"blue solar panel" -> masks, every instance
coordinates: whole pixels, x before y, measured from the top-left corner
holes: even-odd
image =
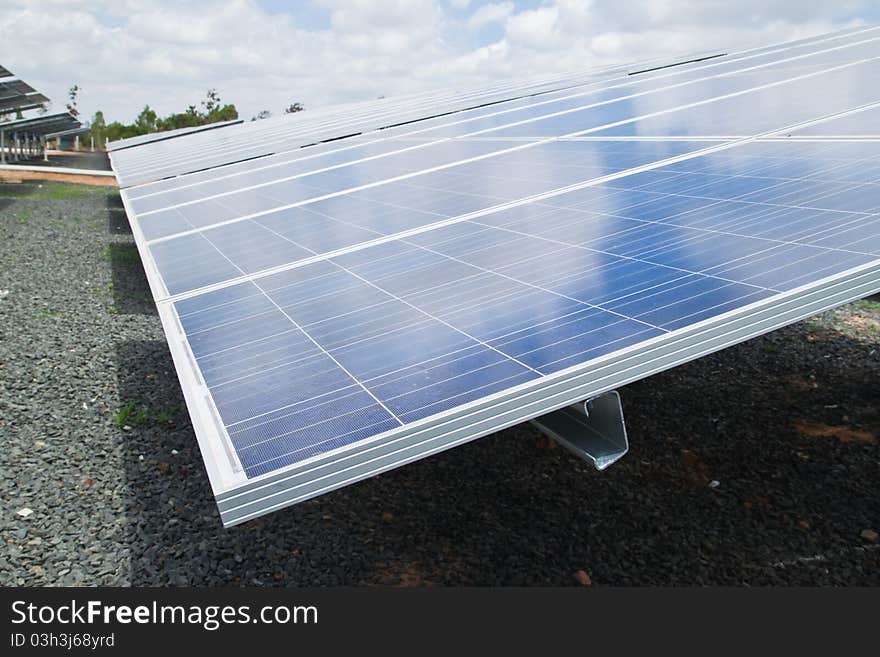
[[[689,161],[689,172],[676,176],[676,191],[639,191],[644,181],[640,175],[556,197],[542,204],[523,206],[358,251],[180,302],[178,314],[247,474],[254,476],[512,386],[520,384],[830,275],[876,260],[880,252],[880,218],[857,210],[822,210],[825,174],[846,156],[866,156],[861,144],[798,144],[799,156],[812,163],[811,178],[776,180],[776,194],[784,198],[787,186],[796,184],[800,198],[812,199],[810,208],[739,200],[767,187],[767,179],[742,177],[707,184],[703,170],[735,165],[740,155],[758,166],[781,145],[757,143]],[[850,185],[848,194],[835,192],[835,206],[861,198],[858,185]],[[669,172],[662,167],[651,174],[652,179]]]
[[[647,73],[642,81],[599,85],[581,98],[520,100],[506,114],[482,114],[469,125],[439,122],[418,139],[397,137],[281,159],[250,171],[245,164],[123,194],[191,408],[206,458],[225,521],[234,523],[578,400],[574,387],[545,391],[576,378],[593,391],[614,380],[606,368],[619,367],[618,381],[632,380],[803,316],[797,303],[818,310],[846,300],[852,291],[880,281],[880,140],[827,138],[835,134],[861,134],[876,116],[875,61],[859,62],[880,47],[871,31],[813,45],[760,51],[746,59],[714,59],[713,68]],[[576,107],[587,97],[609,103],[552,116],[555,110]],[[827,53],[792,60],[823,45]],[[671,85],[710,75],[717,77],[677,87]],[[620,101],[633,90],[652,92]],[[717,329],[718,338],[694,338]]]

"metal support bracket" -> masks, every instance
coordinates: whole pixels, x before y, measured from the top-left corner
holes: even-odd
[[[628,450],[628,442],[620,398],[618,391],[609,391],[599,396],[536,418],[531,421],[539,430],[579,457],[591,463],[599,470],[603,470],[626,454]]]

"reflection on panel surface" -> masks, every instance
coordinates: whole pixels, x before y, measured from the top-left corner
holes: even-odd
[[[176,308],[206,382],[247,473],[252,476],[335,449],[453,407],[596,358],[880,258],[880,199],[877,168],[860,166],[875,161],[873,144],[758,142],[385,243],[178,302]],[[229,236],[229,253],[243,247],[249,232]],[[271,241],[256,251],[271,252]]]

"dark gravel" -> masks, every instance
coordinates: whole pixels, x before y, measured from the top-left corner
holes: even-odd
[[[457,584],[540,585],[716,585],[880,585],[880,546],[867,530],[880,531],[880,403],[880,303],[854,304],[622,389],[632,452],[610,470],[598,474],[524,425],[226,531],[221,527],[162,334],[117,196],[101,188],[0,185],[0,500],[0,585],[219,585]],[[128,430],[117,427],[117,413],[126,406]]]

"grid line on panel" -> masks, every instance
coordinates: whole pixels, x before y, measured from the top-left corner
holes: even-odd
[[[627,82],[625,77],[621,77],[622,84],[607,86],[607,83],[616,79],[597,81],[590,84],[590,88],[580,93],[542,101],[526,106],[529,108],[537,107],[548,104],[582,96],[600,91],[633,85],[631,80]],[[676,71],[651,78],[652,81],[662,78],[678,75],[708,68],[713,68],[719,66],[724,66],[753,58],[786,51],[792,48],[778,48],[778,49],[751,55],[747,55],[748,51],[741,53],[742,56],[736,57],[720,62],[714,62],[708,65],[690,69],[686,71]],[[481,119],[506,113],[518,111],[524,108],[511,108],[475,118]],[[265,167],[259,167],[252,170],[259,170],[275,166],[281,166],[286,163],[316,156],[307,156],[307,158],[297,158],[297,160],[290,160]],[[840,49],[850,47],[872,41],[869,39],[840,46],[832,49]],[[406,135],[419,134],[428,131],[436,129],[436,126],[404,133]],[[445,124],[446,127],[463,123],[472,119],[465,119],[463,120]],[[815,55],[818,52],[810,52],[798,57],[806,57]],[[777,64],[781,62],[789,61],[789,59],[776,60],[769,64]],[[869,32],[875,29],[880,29],[880,28],[873,27],[856,33]],[[357,145],[349,147],[344,147],[331,152],[336,152],[350,148],[356,148]],[[377,143],[384,140],[378,139],[366,143],[368,144]],[[671,87],[663,87],[654,91],[662,91]],[[827,40],[832,41],[841,36],[841,35]],[[146,195],[136,197],[141,198],[151,195]],[[218,177],[216,180],[222,179],[227,177]],[[178,188],[190,187],[185,185]],[[737,72],[745,69],[736,69]],[[826,51],[817,51],[820,53]],[[233,175],[241,175],[239,174],[230,174]],[[753,49],[760,51],[761,49]],[[597,86],[599,88],[591,88]],[[820,43],[827,41],[823,40]]]
[[[628,320],[637,322],[650,328],[665,332],[669,330],[633,316],[618,312],[608,307],[614,300],[597,304],[586,302],[539,285],[493,270],[486,269],[452,256],[435,251],[427,247],[406,242],[406,243],[431,252],[454,261],[461,262],[470,266],[479,268],[488,273],[501,276],[519,284],[524,285],[580,303],[590,308],[602,311],[620,317],[621,321]],[[759,286],[708,274],[686,270],[635,258],[628,257],[579,246],[557,240],[511,231],[505,231],[522,235],[531,239],[555,243],[567,248],[574,248],[595,253],[602,253],[613,257],[680,271],[687,275],[695,275],[720,280],[730,285],[735,284],[745,285],[761,291],[774,292],[779,291]],[[668,282],[664,286],[668,291],[677,287],[668,288]],[[636,293],[641,293],[645,290],[641,290]],[[662,306],[654,309],[662,309]]]
[[[483,423],[495,409],[491,404],[498,401],[501,413],[536,401],[538,395],[557,399],[563,386],[584,388],[585,367],[573,366],[541,382],[521,385],[445,413],[434,420],[423,422],[411,432],[402,431],[375,437],[387,440],[383,443],[373,440],[362,443],[362,449],[354,449],[346,454],[334,454],[324,458],[311,460],[301,468],[279,473],[259,480],[239,489],[219,494],[221,510],[228,524],[235,524],[351,482],[351,478],[340,482],[334,479],[333,465],[337,456],[348,466],[358,466],[383,453],[376,450],[382,443],[398,451],[417,449],[392,462],[380,464],[359,478],[376,474],[473,439],[476,435],[467,436],[460,425],[452,430],[440,427],[438,423],[447,420],[454,421],[472,417]],[[875,289],[877,281],[877,262],[850,269],[837,275],[794,290],[769,303],[757,302],[754,314],[773,311],[775,315],[758,315],[757,323],[746,326],[752,336],[770,321],[775,327],[801,318],[786,304],[790,296],[797,296],[797,300],[809,292],[807,309],[824,309],[847,298],[853,298],[856,282],[849,282],[845,290],[841,286],[857,277],[858,291],[864,294],[866,289]],[[656,356],[655,346],[651,340],[619,352],[631,362],[633,354],[647,348],[649,356]],[[620,384],[643,377],[629,371],[619,374],[612,371],[607,374]],[[820,307],[817,297],[826,285],[831,286],[832,300]],[[324,488],[307,488],[304,495],[290,496],[294,487],[316,483]],[[599,359],[598,367],[603,368],[619,358],[616,352],[611,358]],[[725,328],[737,319],[742,319],[743,313],[725,319],[720,328]],[[506,424],[528,420],[527,414],[520,414],[509,419]],[[493,430],[492,425],[483,424],[480,436]],[[425,450],[419,447],[425,439],[434,441]],[[716,322],[707,326],[706,330],[721,330]],[[712,342],[705,349],[716,350],[722,347]],[[666,364],[651,371],[658,371],[673,366]],[[310,477],[311,470],[304,469],[314,467],[317,477]],[[728,339],[723,347],[735,341],[735,336]],[[554,383],[560,384],[553,388],[546,387]],[[515,399],[511,394],[524,395]]]
[[[559,297],[575,302],[589,309],[600,310],[617,316],[624,320],[635,321],[655,330],[665,331],[665,329],[629,316],[618,313],[598,305],[587,302],[581,300],[508,275],[498,271],[486,268],[434,250],[427,247],[403,240],[403,242],[411,246],[427,252],[432,253],[450,261],[457,262],[476,269],[488,274],[501,277],[517,284],[522,285]],[[413,304],[409,304],[421,312],[428,314],[426,311]],[[388,294],[394,295],[380,286],[374,286]],[[372,284],[353,272],[349,272],[368,283]],[[445,324],[450,325],[442,319],[434,317]],[[509,358],[508,354],[502,354]],[[398,300],[409,303],[402,299]],[[491,347],[483,343],[486,347]]]
[[[742,258],[738,258],[731,261],[728,261],[717,266],[718,268],[727,266],[728,265],[738,260],[743,259]],[[759,255],[757,254],[753,254],[748,256],[743,256],[743,258],[746,258],[752,257],[755,255]],[[560,243],[562,244],[567,247],[573,246],[572,245],[565,243]],[[449,257],[442,254],[438,254],[442,257],[443,257],[448,259]],[[533,239],[537,236],[525,235],[528,237]],[[491,273],[495,273],[490,270],[483,270]],[[379,286],[375,286],[380,288],[381,289],[385,290]],[[505,336],[501,335],[499,339]],[[732,280],[730,279],[721,279],[724,280]],[[529,330],[527,329],[520,329],[523,330]],[[469,265],[471,264],[469,263],[465,263]],[[530,327],[533,328],[535,327]]]
[[[684,168],[669,169],[674,173],[705,176],[707,185],[714,180],[720,182],[735,179],[777,180],[781,184],[788,182],[812,182],[815,178],[805,177],[749,174],[745,173],[731,174],[727,173],[723,174]],[[869,156],[864,158],[825,158],[839,160],[838,168],[826,169],[824,173],[830,173],[839,168],[846,168],[851,167],[861,162],[874,162],[874,158]],[[880,190],[880,182],[869,182],[855,183],[850,180],[830,178],[826,175],[822,175],[821,181],[827,183],[837,182],[852,185],[877,186]],[[485,179],[498,181],[519,180],[527,181],[530,179],[513,176],[502,176],[484,173],[480,176]],[[427,185],[408,182],[407,186],[416,189],[422,189],[440,192],[447,191],[443,188],[435,185]],[[456,189],[456,194],[489,198],[500,198],[469,191]],[[788,157],[762,155],[757,157],[788,162],[793,158]],[[649,189],[639,191],[655,194],[659,193]],[[394,208],[407,209],[403,206],[391,204]],[[577,165],[571,164],[569,168],[578,169]],[[607,184],[608,187],[617,187],[612,184]],[[335,218],[325,214],[330,220]],[[729,198],[740,198],[739,195]],[[760,137],[757,141],[765,141]]]
[[[306,331],[280,306],[275,301],[257,282],[252,283],[259,288],[270,302],[317,347],[328,357],[349,377],[368,394],[375,400],[378,405],[400,424],[404,422],[394,413],[380,400],[356,377]]]
[[[267,425],[290,416],[296,413],[296,411],[286,414],[278,415],[278,413],[299,406],[310,403],[323,398],[330,398],[329,400],[320,403],[325,404],[329,401],[337,401],[346,399],[357,396],[360,393],[356,391],[339,396],[338,391],[331,391],[310,398],[280,406],[231,423],[227,425],[230,428],[238,426],[247,423],[249,427],[254,428]],[[269,416],[274,416],[262,422],[255,423],[252,421]],[[231,433],[237,433],[236,429]]]
[[[333,264],[342,270],[367,284],[431,318],[458,332],[488,349],[497,353],[536,373],[540,374],[539,371],[509,355],[502,352],[478,338],[423,309],[362,277],[358,274],[345,267],[334,262]]]
[[[869,31],[875,28],[868,28],[868,29],[855,32],[845,35],[836,35],[830,38],[824,38],[813,41],[808,44],[804,43],[800,44],[793,44],[790,46],[773,49],[752,49],[759,54],[753,56],[768,55],[784,51],[807,46],[815,47],[816,43],[822,43],[836,40],[840,38],[850,38],[854,35]],[[593,83],[598,84],[606,83],[608,80],[600,80]]]
[[[842,64],[837,67],[833,67],[812,73],[806,75],[788,79],[789,80],[778,81],[740,91],[709,99],[705,99],[701,101],[697,101],[697,104],[701,104],[705,102],[713,102],[721,98],[725,98],[742,93],[756,90],[771,86],[788,82],[798,79],[828,72],[844,67],[861,63],[868,60],[859,60],[859,61]],[[693,104],[689,104],[665,110],[661,110],[660,113],[665,113],[682,109],[693,106]],[[615,123],[588,129],[587,132],[614,126],[620,125],[622,122],[615,122]],[[653,113],[651,114],[624,120],[623,123],[644,118],[647,116],[654,116],[658,113]],[[487,157],[506,152],[504,149],[495,153],[487,154],[482,156],[478,156],[478,158]],[[521,148],[530,147],[533,145],[542,143],[542,141],[541,140],[525,145]],[[461,160],[455,163],[450,163],[453,165],[467,162],[472,160]],[[528,121],[541,120],[546,117],[538,117],[530,120]],[[159,210],[144,213],[140,216],[148,216],[151,212],[155,212]],[[406,175],[419,175],[424,172],[414,172],[411,174]],[[347,166],[347,164],[342,164],[329,168],[336,168],[340,166]],[[253,186],[252,188],[257,188],[264,185],[262,184]],[[586,131],[581,131],[573,134],[582,134]],[[302,175],[310,175],[307,173],[302,174],[293,177],[299,177]],[[200,199],[192,202],[198,202],[205,199]],[[280,182],[286,179],[282,179],[274,182]],[[392,182],[395,178],[387,179]],[[501,128],[493,128],[489,130],[495,130]],[[515,147],[511,150],[517,149],[522,147]],[[434,169],[427,169],[424,171],[431,171]],[[273,183],[264,183],[268,185]],[[384,157],[382,156],[374,156],[377,157]],[[369,159],[376,159],[374,158],[366,158]],[[169,206],[172,207],[179,207],[177,206]],[[557,139],[555,137],[550,139]],[[244,188],[245,190],[251,188]],[[501,126],[502,128],[507,126]],[[446,164],[441,166],[447,166]],[[212,198],[211,196],[206,198]],[[189,204],[186,203],[182,205]]]
[[[396,421],[402,425],[403,421],[380,400],[360,381],[301,326],[255,281],[251,282],[287,319],[297,329],[325,355],[333,361],[337,367],[374,399],[376,403],[392,417]],[[210,240],[208,240],[215,249],[228,261],[240,271],[243,271],[233,262]]]
[[[353,430],[319,441],[311,443],[308,445],[297,449],[291,450],[273,458],[255,462],[249,466],[254,469],[281,458],[288,458],[298,453],[313,451],[317,447],[343,439],[367,429],[384,426],[384,422],[377,422],[366,425],[363,425]],[[398,420],[402,426],[404,424]]]
[[[373,188],[435,172],[531,148],[563,139],[584,135],[625,125],[732,98],[859,65],[873,61],[880,60],[880,56],[845,63],[817,71],[779,80],[678,106],[664,109],[569,133],[541,139],[467,158],[370,182],[352,187],[323,194],[310,198],[231,218],[192,230],[182,231],[147,241],[148,245],[158,243],[214,228],[239,222],[268,214],[309,204]],[[280,180],[218,195],[223,196],[284,181]],[[520,122],[525,123],[552,118],[553,114]],[[200,202],[207,199],[197,200],[167,208],[171,209]],[[503,126],[479,131],[474,134],[502,129],[510,126]],[[144,218],[163,209],[144,213],[139,217]],[[305,172],[290,179],[311,175]],[[776,133],[789,128],[782,128],[771,132]],[[342,164],[330,168],[334,169],[348,165]]]
[[[880,106],[880,100],[842,111],[790,125],[765,133],[715,145],[678,155],[567,186],[447,219],[340,249],[310,258],[269,268],[238,278],[160,299],[158,303],[173,302],[246,281],[251,281],[262,277],[360,250],[391,241],[402,239],[447,226],[534,202],[556,197],[574,191],[607,183],[640,173],[734,148],[756,141],[762,136],[776,134],[798,128],[819,124],[833,119]]]
[[[610,135],[590,135],[559,138],[558,141],[569,142],[679,142],[706,141],[728,141],[738,139],[748,135],[744,133],[726,135],[712,134],[678,135],[634,135],[630,134]],[[842,135],[829,134],[825,135],[798,135],[761,137],[759,141],[774,142],[831,142],[854,143],[880,141],[880,135],[871,134],[859,135]],[[478,138],[480,137],[456,138],[461,141],[475,142],[480,141],[531,141],[531,137],[511,136]],[[400,141],[407,141],[401,137]]]
[[[463,261],[417,245],[413,245],[422,250],[433,253],[445,259],[460,262],[486,273],[498,276],[540,291],[571,300],[585,308],[598,309],[620,317],[620,321],[629,320],[635,321],[653,329],[664,331],[660,328],[646,322],[626,316],[621,314],[547,289],[542,287],[513,278],[504,274],[470,264]],[[338,267],[353,276],[425,315],[455,330],[485,347],[537,373],[538,371],[526,364],[462,330],[416,305],[409,302],[390,292],[381,286],[373,283],[346,268],[334,263]],[[339,346],[338,348],[345,348],[355,345],[358,341],[354,341]],[[297,326],[308,335],[308,328],[305,324]],[[290,361],[276,366],[291,365],[299,361]],[[261,374],[274,368],[268,368],[258,372]],[[503,334],[495,339],[502,339],[507,334]],[[365,379],[365,383],[370,381]]]
[[[707,197],[671,192],[656,193],[660,197],[672,196],[697,200],[715,201],[711,205],[720,205],[726,201],[763,207],[779,210],[793,209],[808,210],[849,215],[860,215],[862,218],[876,215],[876,212],[868,211],[838,210],[840,209],[824,208],[807,205],[791,205],[761,201],[749,201],[741,199],[719,199],[716,197]],[[597,212],[597,214],[606,214],[610,216],[616,216],[646,223],[654,223],[661,224],[662,222],[655,220],[640,219],[623,215],[617,215],[613,213],[607,213]],[[647,191],[643,193],[655,193]],[[710,229],[700,229],[708,231]],[[817,197],[818,200],[823,197]]]
[[[844,63],[836,66],[764,84],[679,106],[615,122],[596,128],[572,132],[555,138],[562,139],[581,137],[597,131],[614,127],[684,109],[701,106],[705,104],[780,85],[868,62],[878,58],[873,57]],[[627,100],[645,95],[666,91],[688,85],[736,75],[746,72],[775,66],[787,62],[878,41],[879,36],[859,42],[826,49],[754,66],[687,81],[659,89],[605,101],[596,105],[598,106],[622,100]],[[488,128],[463,135],[463,137],[475,137],[501,129],[518,126],[564,115],[590,108],[592,105],[560,111],[539,117],[533,117],[499,127]]]
[[[729,283],[742,283],[739,281],[706,274],[701,271],[696,271],[670,265],[662,264],[639,258],[570,243],[564,241],[502,227],[479,223],[475,221],[476,225],[494,228],[500,231],[519,235],[540,241],[544,241],[556,244],[566,248],[573,248],[585,251],[607,255],[625,260],[652,265],[680,272],[686,275],[696,275],[705,276]],[[760,286],[749,285],[766,291],[779,292],[774,290]],[[612,312],[598,304],[597,308]],[[669,223],[669,226],[680,227]],[[660,223],[658,222],[645,222],[649,223]]]

